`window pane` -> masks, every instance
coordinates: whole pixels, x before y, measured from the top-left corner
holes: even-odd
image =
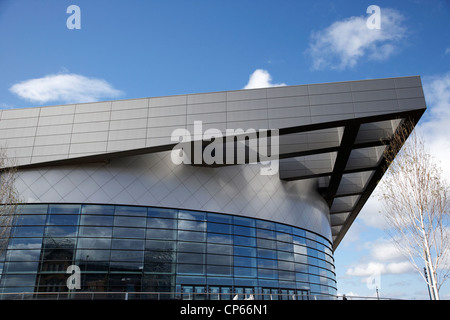
[[[40,249],[42,245],[42,238],[11,238],[10,243],[9,241],[8,249]]]
[[[246,267],[257,267],[257,259],[252,257],[247,257],[235,256],[234,259],[234,264],[235,266]]]
[[[277,258],[277,252],[275,250],[259,249],[257,251],[258,257],[262,258],[266,258],[275,259]]]
[[[47,226],[46,228],[45,235],[48,237],[73,237],[77,236],[77,231],[78,227],[76,226]]]
[[[275,223],[267,221],[261,220],[256,220],[256,227],[259,228],[270,230],[275,230]]]
[[[45,225],[46,221],[46,215],[21,215],[17,220],[16,226],[31,225],[35,226],[38,225]]]
[[[146,237],[149,239],[160,239],[175,240],[176,238],[177,233],[176,230],[154,229],[147,229],[146,232]]]
[[[38,271],[39,261],[35,261],[33,262],[9,262],[5,263],[5,265],[4,270],[9,273],[19,272],[26,272],[30,273]]]
[[[208,213],[208,221],[213,222],[221,223],[226,224],[231,224],[232,222],[232,216],[224,215],[225,214],[220,214]]]
[[[204,212],[186,211],[180,210],[179,213],[179,219],[183,219],[201,221],[205,221],[206,219],[206,215]]]
[[[198,264],[204,264],[205,262],[205,256],[204,254],[190,253],[180,253],[180,251],[177,255],[177,263],[181,263]]]
[[[205,231],[206,231],[206,222],[202,221],[184,220],[179,220],[178,223],[178,229],[186,230]]]
[[[114,219],[114,226],[131,227],[145,227],[146,225],[146,218],[144,217],[139,217],[119,216],[115,216]]]
[[[176,229],[177,227],[177,220],[173,219],[157,218],[148,218],[147,223],[147,227],[152,228],[172,229]]]
[[[40,205],[42,204],[32,205],[28,204],[26,205],[19,205],[16,210],[19,214],[23,215],[27,215],[32,214],[32,215],[43,214],[47,214],[48,206],[49,205]]]
[[[147,215],[149,217],[154,217],[169,218],[176,219],[177,217],[177,211],[173,209],[155,208],[148,208]]]
[[[281,224],[276,224],[276,231],[286,233],[290,233],[288,234],[292,233],[293,229],[291,226],[289,226]]]
[[[113,226],[113,221],[114,217],[112,216],[108,216],[90,215],[82,215],[80,224],[83,225],[88,225],[107,226]]]
[[[210,244],[211,243],[232,244],[233,238],[232,238],[233,236],[232,235],[224,234],[208,233],[207,236],[207,240]]]
[[[116,216],[120,215],[133,216],[145,217],[147,214],[147,208],[143,207],[123,206],[116,206],[115,210],[115,214]]]
[[[144,248],[144,240],[121,239],[120,239],[113,239],[112,242],[112,249],[118,249],[137,250],[143,250]]]
[[[7,287],[12,286],[16,287],[21,286],[34,286],[36,282],[36,274],[7,274],[2,277],[2,282],[3,286]],[[31,292],[33,291],[32,289]]]
[[[234,273],[235,277],[256,277],[257,275],[257,270],[256,268],[240,267],[234,267]]]
[[[41,250],[9,250],[7,253],[7,257],[9,261],[38,261],[40,258]]]
[[[87,249],[88,250],[82,249],[78,249],[76,253],[76,259],[81,269],[82,265],[86,262],[93,261],[109,261],[110,257],[110,250],[101,250],[95,249],[97,250]]]
[[[235,225],[233,228],[234,230],[234,234],[239,235],[255,237],[256,236],[256,232],[254,228],[247,227],[243,226],[239,226]]]
[[[114,215],[114,206],[110,205],[83,205],[82,208],[82,214],[86,214],[103,215]]]
[[[207,268],[207,272],[208,274],[217,275],[225,275],[230,276],[232,273],[233,268],[230,266],[224,266],[218,265],[220,266],[214,265],[208,265]]]
[[[275,232],[270,230],[262,229],[256,229],[257,231],[257,237],[261,238],[270,239],[275,239]]]
[[[255,238],[240,236],[234,236],[234,243],[235,245],[248,246],[256,246],[256,242]]]
[[[77,215],[49,215],[49,218],[48,225],[77,225],[79,216]]]
[[[255,220],[253,219],[242,217],[234,216],[236,217],[233,217],[234,224],[237,225],[252,227],[256,226],[255,225]]]
[[[44,226],[24,226],[22,227],[16,227],[13,229],[13,233],[12,233],[14,237],[42,237],[44,232]]]
[[[176,242],[174,241],[169,241],[151,240],[147,240],[146,243],[146,249],[153,251],[175,251],[176,249]]]
[[[231,225],[216,223],[208,222],[207,227],[208,232],[220,233],[231,234],[232,232],[232,227]]]
[[[248,247],[246,247],[234,246],[234,255],[245,256],[252,257],[256,257],[256,248]]]
[[[144,238],[145,236],[145,229],[141,228],[131,228],[119,227],[115,227],[113,230],[113,237],[124,238]]]
[[[66,214],[77,215],[80,213],[81,207],[80,205],[73,205],[64,204],[60,205],[49,205],[49,213],[52,214]]]
[[[122,261],[139,262],[143,261],[143,255],[144,257],[143,251],[139,251],[121,250],[111,250],[111,260],[114,261]]]
[[[206,240],[206,233],[202,232],[188,231],[179,231],[178,234],[179,240],[192,241],[205,242]]]
[[[111,237],[112,235],[112,227],[94,227],[80,226],[80,236],[85,236],[90,237],[88,236],[95,237]]]
[[[233,247],[229,245],[213,244],[208,244],[207,247],[207,252],[210,253],[220,254],[229,255],[231,256],[233,253]]]
[[[261,268],[266,268],[277,269],[277,261],[275,260],[268,259],[264,259],[258,258],[258,267]]]
[[[105,249],[109,249],[111,246],[111,239],[109,238],[79,238],[78,241],[77,247],[80,248],[86,248]]]
[[[232,264],[232,256],[215,254],[208,254],[207,256],[207,260],[206,260],[208,265],[222,265],[231,266]]]
[[[179,264],[178,263],[177,268],[178,273],[183,274],[204,274],[205,272],[205,266],[201,264],[196,264],[198,265],[192,264]]]
[[[178,251],[181,252],[186,252],[201,253],[205,253],[206,249],[206,245],[205,243],[185,242],[179,242],[178,245]]]

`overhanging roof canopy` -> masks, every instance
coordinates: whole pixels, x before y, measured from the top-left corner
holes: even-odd
[[[334,248],[338,245],[383,175],[385,165],[383,152],[401,122],[407,119],[416,124],[426,108],[420,77],[405,77],[244,90],[113,101],[20,109],[0,110],[0,146],[6,147],[8,155],[16,160],[18,167],[35,167],[107,160],[118,157],[171,150],[176,145],[171,139],[172,131],[182,128],[193,132],[194,121],[202,121],[203,129],[216,128],[225,133],[226,129],[277,129],[280,137],[279,155],[280,161],[279,178],[286,182],[305,179],[318,179],[320,191],[329,205]]]

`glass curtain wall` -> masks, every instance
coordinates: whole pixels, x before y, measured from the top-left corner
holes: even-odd
[[[98,298],[114,297],[110,294],[101,297],[101,292],[130,292],[129,298],[162,299],[243,299],[251,297],[258,299],[273,299],[332,298],[337,294],[331,243],[321,236],[302,229],[269,221],[216,213],[162,208],[110,205],[51,204],[21,205],[19,218],[13,227],[12,234],[0,259],[0,293],[41,293],[58,292],[69,297],[71,292],[94,292]],[[67,286],[67,268],[73,264],[80,268],[81,290],[69,290]]]

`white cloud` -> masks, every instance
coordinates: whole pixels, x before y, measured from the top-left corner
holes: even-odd
[[[52,74],[39,78],[27,80],[21,82],[13,85],[9,90],[13,93],[24,99],[28,100],[32,102],[41,104],[51,102],[73,103],[92,102],[97,101],[102,98],[115,97],[119,96],[122,92],[112,87],[107,81],[101,79],[91,78],[76,74],[61,73],[63,74]]]
[[[373,261],[366,264],[361,264],[347,270],[346,274],[351,276],[362,277],[374,277],[378,275],[397,274],[402,274],[414,272],[415,270],[411,264],[407,261],[400,262],[386,263],[377,262]]]
[[[417,127],[418,132],[422,134],[430,153],[435,157],[444,172],[444,176],[450,177],[450,162],[447,160],[450,159],[450,140],[448,137],[448,129],[450,126],[450,71],[445,74],[422,78],[425,97],[427,104],[427,110],[425,114]]]
[[[446,47],[445,54],[450,54],[450,47],[448,47],[447,49]]]
[[[385,268],[384,264],[377,262],[368,262],[370,263],[358,265],[352,268],[349,268],[346,272],[347,275],[361,277],[365,277],[372,276],[376,274],[381,274],[385,269]]]
[[[406,261],[406,257],[402,253],[397,247],[392,240],[379,239],[371,244],[371,254],[372,258],[380,262],[401,262],[401,263]]]
[[[378,198],[379,198],[377,194],[376,189],[375,191],[368,200],[361,211],[358,216],[358,220],[367,226],[382,229],[386,228],[386,221],[382,213],[382,208],[381,203]]]
[[[404,17],[398,11],[387,8],[381,8],[381,29],[369,29],[366,24],[367,16],[355,16],[335,22],[325,29],[317,32],[312,33],[309,47],[307,51],[313,60],[313,69],[320,69],[328,68],[335,69],[344,69],[350,67],[354,67],[364,56],[371,60],[375,60],[380,61],[388,58],[396,52],[398,41],[404,38],[406,34],[406,29],[403,24]]]
[[[277,84],[273,84],[271,76],[268,71],[261,69],[257,69],[250,75],[249,80],[247,84],[244,88],[244,89],[248,89],[263,88],[280,86],[284,86],[287,84],[281,83]]]

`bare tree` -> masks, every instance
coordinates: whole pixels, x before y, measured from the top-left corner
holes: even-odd
[[[388,168],[379,186],[380,196],[384,214],[388,226],[386,230],[402,253],[407,256],[426,282],[429,288],[431,298],[438,300],[440,287],[445,281],[450,269],[448,263],[450,248],[450,231],[449,225],[450,191],[448,183],[444,178],[442,171],[436,161],[426,150],[423,138],[419,136],[411,123],[407,122],[399,127],[390,145],[386,147],[384,154]]]
[[[15,187],[16,175],[17,171],[13,160],[7,157],[6,150],[1,148],[0,149],[0,257],[7,244],[11,229],[14,223],[16,216],[17,207],[20,202],[20,197]]]

